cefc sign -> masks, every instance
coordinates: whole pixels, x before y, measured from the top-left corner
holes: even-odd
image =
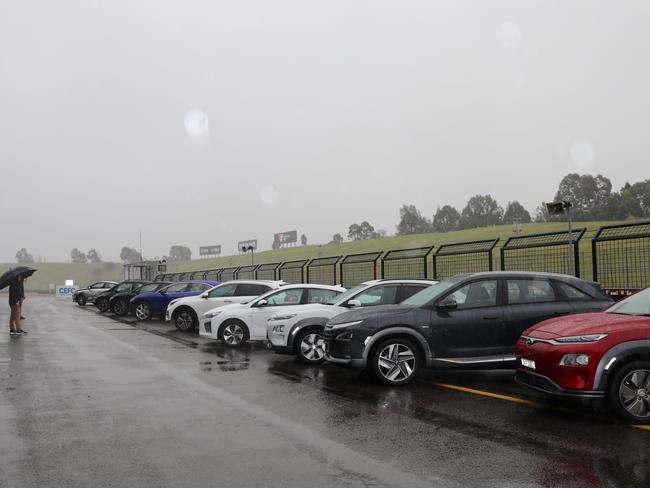
[[[69,297],[80,288],[75,286],[69,286],[59,285],[57,286],[56,287],[56,297],[58,298]]]

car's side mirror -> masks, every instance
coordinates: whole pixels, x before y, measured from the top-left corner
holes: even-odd
[[[457,302],[454,299],[450,298],[446,298],[440,302],[435,305],[436,309],[440,311],[448,311],[456,309],[458,306]]]
[[[268,305],[268,304],[267,300],[263,299],[261,300],[260,300],[254,305],[257,307],[263,307]]]
[[[361,307],[362,305],[362,303],[358,300],[350,299],[352,300],[348,300],[346,305],[351,308]]]
[[[161,290],[160,289],[159,294],[164,295],[167,293],[163,290]]]

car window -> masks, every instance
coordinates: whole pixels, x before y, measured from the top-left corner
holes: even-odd
[[[368,306],[390,304],[395,304],[399,285],[384,285],[382,286],[377,286],[369,289],[353,297],[352,299],[357,300],[361,303],[362,306]]]
[[[115,292],[122,292],[129,291],[132,289],[133,285],[132,283],[124,283],[119,285],[115,288]]]
[[[165,293],[176,293],[183,292],[187,290],[188,284],[186,283],[180,283],[172,285],[164,289]]]
[[[463,309],[495,306],[497,302],[497,280],[485,280],[470,283],[456,290],[447,297],[453,299],[458,305],[457,309]]]
[[[273,294],[266,298],[268,304],[276,306],[297,305],[301,303],[302,296],[305,289],[289,289],[287,290],[283,290],[277,293]]]
[[[223,297],[230,297],[234,296],[234,294],[237,288],[237,284],[224,284],[215,288],[208,292],[208,297],[212,298]]]
[[[257,284],[252,284],[242,283],[237,286],[237,288],[235,296],[258,296],[263,294],[272,289],[269,286]]]
[[[508,304],[536,303],[556,301],[555,292],[549,281],[544,279],[506,279],[507,286]]]
[[[206,285],[202,283],[191,283],[190,285],[189,283],[187,290],[185,291],[192,292],[202,292],[206,290]]]
[[[158,287],[158,285],[156,284],[145,284],[147,285],[143,285],[138,291],[142,293],[146,292],[150,292],[155,291]]]
[[[559,286],[565,296],[571,301],[576,300],[588,300],[592,298],[591,296],[566,283],[562,282],[556,282]]]
[[[328,302],[341,293],[340,291],[324,289],[308,289],[307,294],[307,303],[326,303]]]
[[[407,299],[426,288],[426,285],[418,285],[411,284],[407,285],[402,285],[400,288],[400,296],[397,298],[400,302]]]

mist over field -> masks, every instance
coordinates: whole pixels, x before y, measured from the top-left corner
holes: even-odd
[[[313,243],[327,243],[336,232],[346,235],[349,224],[365,220],[394,234],[401,204],[415,204],[429,219],[438,206],[449,204],[459,209],[475,194],[491,194],[502,205],[517,199],[532,213],[541,202],[551,200],[562,177],[570,172],[607,175],[617,191],[624,183],[648,178],[647,115],[650,111],[648,58],[650,3],[634,1],[388,1],[185,1],[8,1],[0,3],[0,161],[2,189],[0,196],[0,262],[13,262],[19,248],[51,261],[69,261],[71,248],[96,249],[105,260],[119,260],[121,246],[139,247],[140,230],[144,257],[164,256],[175,243],[190,247],[197,258],[199,245],[221,244],[224,254],[234,253],[238,240],[259,239],[260,249],[270,249],[273,233],[296,229]]]

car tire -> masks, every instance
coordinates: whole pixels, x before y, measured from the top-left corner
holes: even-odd
[[[76,301],[79,306],[85,306],[87,303],[87,299],[85,295],[81,294],[76,298]]]
[[[299,361],[306,364],[320,364],[324,362],[325,358],[324,339],[322,331],[314,328],[311,328],[300,332],[296,339],[296,356]]]
[[[100,312],[105,312],[109,311],[109,303],[108,299],[104,298],[97,298],[94,303],[97,308],[98,308]]]
[[[152,314],[151,310],[151,306],[149,302],[144,301],[137,304],[134,309],[134,314],[137,320],[142,321],[147,321],[151,319]]]
[[[397,338],[388,338],[380,342],[373,350],[370,359],[370,369],[377,380],[387,385],[395,386],[407,384],[413,381],[420,366],[421,361],[420,352],[414,343],[409,339]]]
[[[174,311],[172,316],[172,320],[175,326],[179,331],[186,332],[190,331],[194,329],[198,326],[198,318],[196,314],[193,309],[187,308],[182,308]]]
[[[124,299],[117,299],[119,300],[115,300],[111,306],[111,311],[116,315],[120,316],[124,316],[128,314],[128,308],[129,310],[128,302]]]
[[[239,347],[248,341],[249,335],[247,326],[242,322],[235,320],[231,320],[226,322],[220,327],[218,336],[224,345],[232,348]]]
[[[608,392],[608,397],[609,403],[616,414],[628,421],[636,423],[650,423],[650,361],[645,361],[641,360],[632,362],[624,366],[617,371],[609,385]]]

